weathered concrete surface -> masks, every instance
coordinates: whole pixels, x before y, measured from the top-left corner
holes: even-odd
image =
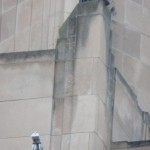
[[[125,90],[123,89],[124,85],[118,87],[118,80],[117,85],[115,89],[119,96],[115,96],[115,100],[119,99],[115,104],[114,109],[116,108],[118,109],[114,111],[115,113],[114,120],[117,116],[123,120],[117,119],[117,121],[114,121],[116,127],[114,127],[114,136],[118,136],[117,140],[121,141],[125,140],[129,141],[136,140],[149,140],[149,125],[143,119],[143,124],[141,128],[140,126],[141,122],[137,125],[134,124],[140,119],[133,120],[137,117],[137,114],[133,116],[133,114],[137,113],[136,108],[138,105],[141,110],[149,113],[150,109],[149,98],[150,98],[149,91],[150,87],[149,86],[149,69],[150,63],[149,65],[150,60],[149,55],[149,37],[150,31],[149,22],[150,10],[149,12],[150,6],[150,1],[146,0],[141,1],[139,0],[120,0],[122,1],[115,0],[115,4],[117,15],[112,17],[112,50],[114,61],[114,68],[117,68],[124,78],[129,87]],[[134,139],[133,136],[139,137],[136,135],[141,129],[144,135],[144,136],[140,138],[138,139]],[[132,106],[126,103],[133,100],[137,100],[136,105],[131,107]],[[129,96],[129,89],[133,91],[136,97]],[[133,125],[133,130],[131,130],[131,125]],[[130,136],[133,138],[132,140],[128,137]],[[139,127],[138,131],[134,130]],[[127,106],[127,110],[125,110],[125,106]],[[130,115],[126,115],[131,111]],[[117,128],[119,128],[119,132],[117,132]],[[118,111],[119,109],[119,113],[115,112]],[[119,138],[120,135],[120,140]]]
[[[0,73],[1,71],[0,80],[0,118],[1,122],[0,131],[1,132],[0,139],[0,144],[2,149],[6,150],[11,149],[15,150],[24,149],[31,149],[32,140],[29,136],[36,130],[36,131],[40,132],[43,144],[45,149],[49,149],[50,143],[51,123],[53,96],[54,69],[55,54],[55,50],[48,50],[46,51],[23,52],[4,54],[0,54]]]
[[[113,135],[112,140],[115,141],[139,141],[143,139],[143,117],[142,111],[139,109],[137,104],[135,100],[136,97],[129,92],[128,90],[131,90],[128,88],[127,90],[126,84],[125,82],[120,79],[122,78],[117,77],[116,79],[115,98],[114,107],[113,126]]]
[[[150,141],[138,141],[134,142],[118,142],[112,143],[112,148],[110,149],[115,150],[121,150],[119,149],[126,150],[148,150],[150,147]]]
[[[54,150],[62,150],[62,149],[73,150],[80,149],[78,150],[86,149],[95,150],[102,149],[106,149],[109,147],[110,141],[108,133],[107,120],[107,110],[106,106],[107,88],[107,72],[108,62],[107,64],[109,37],[109,27],[107,28],[106,24],[109,23],[109,18],[105,7],[104,6],[102,1],[91,1],[79,4],[74,10],[71,15],[65,23],[60,30],[60,38],[57,44],[57,51],[55,71],[55,81],[54,98],[52,126],[52,134],[51,138],[52,142],[51,149]]]

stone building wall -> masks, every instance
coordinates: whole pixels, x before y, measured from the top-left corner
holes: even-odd
[[[64,21],[68,16],[78,2],[78,0],[0,0],[0,53],[4,53],[22,51],[38,50],[53,49],[55,48],[56,43],[58,36],[58,31]]]
[[[49,51],[24,52],[4,54],[0,54],[0,121],[0,145],[1,149],[6,150],[12,149],[13,150],[19,150],[21,149],[26,150],[31,150],[32,142],[30,135],[36,130],[41,133],[41,139],[45,150],[48,150],[50,145],[51,118],[52,114],[53,94],[54,69],[55,59],[55,50]]]
[[[150,87],[150,58],[150,4],[150,0],[114,0],[117,15],[112,16],[112,26],[111,24],[112,32],[112,50],[114,58],[114,66],[121,74],[129,86],[133,91],[135,95],[134,99],[137,107],[139,107],[144,111],[150,113],[150,93],[149,95]],[[134,112],[134,108],[129,112],[129,107],[125,108],[128,104],[127,103],[130,98],[130,102],[132,101],[129,93],[124,88],[121,92],[121,88],[117,81],[117,87],[119,86],[120,88],[116,88],[116,93],[118,93],[116,97],[115,96],[115,101],[121,102],[119,103],[116,102],[116,106],[113,107],[115,111],[122,106],[122,112],[121,120],[116,120],[117,124],[114,125],[114,130],[115,128],[113,140],[115,141],[120,140],[120,141],[130,139],[131,141],[138,136],[132,137],[132,134],[130,135],[133,131],[128,128],[127,132],[125,127],[122,126],[123,122],[127,122],[126,127],[128,127],[133,123],[131,123],[135,118],[135,116],[131,117]],[[123,97],[123,92],[127,94],[126,99],[124,95]],[[142,134],[141,134],[138,140],[142,139]],[[136,124],[133,128],[138,128]],[[131,121],[124,121],[128,119]],[[140,127],[144,128],[144,125]],[[138,125],[141,123],[137,123]]]
[[[150,113],[149,91],[150,89],[150,55],[149,51],[150,19],[150,0],[114,0],[117,15],[112,16],[111,27],[112,32],[111,45],[109,41],[109,26],[110,20],[108,12],[101,1],[90,1],[79,5],[72,11],[78,1],[38,0],[0,0],[0,53],[9,53],[7,54],[0,54],[0,116],[1,123],[0,128],[0,145],[5,150],[12,149],[12,144],[14,150],[25,149],[30,149],[31,143],[29,136],[35,128],[40,132],[45,149],[56,150],[109,150],[112,137],[113,142],[120,141],[132,141],[149,139],[149,130],[148,125],[143,116],[144,111]],[[71,11],[72,13],[68,20],[63,24]],[[55,48],[56,50],[45,51],[45,50]],[[60,27],[60,34],[58,37],[58,31]]]
[[[105,6],[103,5],[103,1],[90,1],[88,2],[79,4],[75,9],[60,31],[60,38],[58,41],[56,49],[57,53],[55,70],[54,99],[54,110],[53,114],[52,123],[51,150],[97,150],[106,150],[110,148],[110,138],[109,123],[108,117],[109,113],[107,108],[108,98],[107,94],[108,82],[107,69],[109,68],[108,64],[107,59],[109,48],[109,20],[110,18]]]

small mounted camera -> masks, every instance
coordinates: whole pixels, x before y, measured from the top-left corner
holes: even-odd
[[[33,141],[32,148],[32,150],[43,150],[43,146],[40,140],[40,138],[39,133],[35,132],[31,135]]]
[[[35,132],[31,135],[33,142],[33,144],[41,144],[39,133]]]

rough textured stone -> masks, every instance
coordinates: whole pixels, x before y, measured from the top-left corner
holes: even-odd
[[[14,37],[11,37],[6,40],[2,42],[1,41],[0,48],[0,53],[8,53],[14,51]]]
[[[42,0],[32,0],[32,20],[31,18],[32,25],[36,24],[37,23],[42,22],[43,13],[43,9],[44,1]]]
[[[105,104],[106,100],[107,88],[107,68],[101,60],[102,59],[94,59],[94,66],[93,75],[94,73],[93,77],[94,75],[93,80],[93,94],[95,94],[99,96]]]
[[[29,49],[29,36],[30,38],[29,34],[30,36],[29,32],[30,34],[30,29],[28,29],[23,32],[19,32],[21,33],[16,34],[15,41],[15,51],[28,51]]]
[[[142,4],[142,0],[131,0],[133,1],[139,3],[137,4]]]
[[[98,110],[97,123],[97,127],[96,131],[101,140],[106,144],[107,142],[107,137],[108,135],[107,130],[106,117],[107,119],[106,112],[106,105],[99,99],[98,103],[97,104]]]
[[[117,15],[112,16],[112,19],[120,22],[123,23],[124,21],[125,7],[125,0],[115,0],[115,9],[117,13],[115,14]]]
[[[95,131],[96,123],[95,125],[96,119],[96,111],[97,101],[97,97],[93,96],[81,96],[83,97],[78,97],[77,101],[75,97],[73,100],[73,108],[72,129],[72,133],[81,132],[88,132]]]
[[[123,41],[124,39],[124,48],[123,52],[129,55],[134,57],[139,58],[140,54],[140,41],[141,41],[140,37],[140,33],[129,29],[127,27],[125,30],[125,35]]]
[[[65,0],[65,5],[64,12],[72,12],[72,11],[78,3],[78,0]]]
[[[124,46],[124,35],[125,29],[123,25],[117,22],[113,21],[111,24],[112,32],[112,47],[115,49],[122,51]]]
[[[94,133],[90,133],[89,142],[89,150],[105,150],[105,148],[104,144],[101,140],[99,136],[98,138],[98,135]]]
[[[136,84],[138,80],[138,76],[140,68],[140,61],[137,60],[131,57],[125,55],[124,57],[123,55],[123,74],[126,79],[128,83],[135,86],[135,84]]]
[[[61,146],[61,150],[70,150],[70,146],[71,134],[67,134],[69,135],[63,135],[62,138]]]
[[[51,145],[50,150],[61,150],[61,136],[51,136],[51,143],[50,147]]]
[[[15,24],[16,20],[16,8],[12,9],[11,10],[7,12],[2,15],[1,30],[1,41],[5,40],[10,37],[14,35],[15,31],[15,27],[16,23]]]
[[[18,3],[17,15],[16,30],[16,32],[20,32],[30,27],[31,21],[31,10],[32,4],[30,0],[27,0],[23,2],[19,4]]]
[[[139,57],[141,57],[141,61],[146,64],[149,65],[150,65],[150,38],[146,36],[142,35],[141,46],[141,53],[140,51],[141,56]]]
[[[16,6],[17,4],[17,0],[3,0],[2,3],[3,11],[6,11]]]
[[[90,134],[86,133],[81,134],[83,133],[79,133],[77,134],[73,134],[71,135],[71,139],[70,150],[78,150],[76,149],[80,150],[84,150],[82,149],[87,150],[88,150],[89,135]]]
[[[148,8],[149,10],[150,8],[150,1],[148,0],[143,0],[144,7]]]
[[[142,28],[142,20],[143,22],[142,16],[142,12],[143,14],[142,10],[142,6],[137,4],[138,3],[136,3],[132,1],[126,0],[126,12],[125,23],[126,23],[130,26],[140,29]]]
[[[127,91],[127,86],[126,88],[124,84],[119,81],[121,79],[117,79],[116,82],[115,99],[114,110],[113,129],[113,141],[137,141],[142,140],[143,132],[142,134],[143,130],[142,125],[143,127],[142,113],[137,106],[135,99],[131,96],[128,90],[130,90],[129,88]]]
[[[1,65],[0,68],[0,73],[1,71],[0,78],[0,101],[10,100],[23,99],[33,98],[44,97],[52,96],[53,90],[53,82],[54,68],[54,64],[51,62],[42,62],[40,63],[29,63],[11,64]]]
[[[137,88],[145,91],[145,92],[149,92],[150,90],[150,83],[149,85],[150,81],[150,77],[149,79],[150,73],[150,67],[144,64],[141,64],[140,66],[139,73],[137,75],[137,79],[136,86]]]
[[[1,101],[0,106],[0,120],[2,121],[1,124],[0,131],[1,133],[0,138],[18,137],[25,136],[30,136],[35,130],[42,134],[49,134],[50,132],[50,122],[51,118],[52,102],[52,98],[40,98],[42,99],[37,99],[25,100],[15,101],[3,103]],[[42,118],[42,122],[38,121]]]
[[[88,17],[90,16],[84,17],[79,17],[78,21],[77,38],[77,52],[76,57],[79,58],[96,57],[100,57],[105,63],[106,61],[106,53],[107,55],[106,48],[106,37],[104,28],[104,24],[102,16],[98,15],[99,16]]]
[[[138,90],[137,94],[138,92],[138,102],[140,107],[143,111],[148,112],[150,113],[150,103],[149,99],[150,95],[148,92],[143,92],[145,91]]]
[[[65,96],[82,95],[88,95],[92,94],[93,82],[93,59],[79,59],[75,61],[66,61],[65,63],[61,62],[57,64],[57,72],[59,72],[56,78],[56,86],[55,85],[56,89],[55,94],[57,97]]]
[[[122,73],[123,69],[123,56],[121,52],[117,50],[113,49],[112,52],[114,59],[114,65],[119,71],[120,72]]]
[[[41,50],[42,44],[42,23],[38,24],[37,24],[31,27],[30,40],[30,50]]]
[[[95,96],[80,96],[76,97],[67,97],[63,100],[64,99],[55,99],[54,107],[53,126],[53,135],[58,135],[64,133],[66,134],[84,132],[91,132],[96,130],[96,125],[97,101],[97,97]],[[88,121],[88,125],[87,123]]]

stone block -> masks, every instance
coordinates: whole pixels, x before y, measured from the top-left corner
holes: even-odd
[[[149,85],[150,81],[150,77],[149,79],[150,75],[150,67],[144,64],[140,64],[140,68],[138,74],[137,73],[137,78],[136,85],[135,85],[137,88],[146,92],[149,92],[150,90],[150,83]]]
[[[17,6],[17,0],[4,0],[3,2],[2,0],[2,4],[3,12],[4,12],[8,10]]]
[[[32,19],[31,17],[32,26],[36,24],[37,23],[38,23],[42,22],[43,12],[43,10],[44,0],[33,0],[32,3]]]
[[[89,138],[89,150],[106,150],[106,148],[103,142],[104,141],[101,141],[100,137],[97,137],[99,136],[95,133],[90,133]]]
[[[47,19],[48,17],[49,19],[50,11],[50,6],[51,0],[44,0],[44,2],[43,6],[44,4],[43,9],[43,20]]]
[[[0,144],[2,149],[5,150],[11,149],[12,150],[20,150],[20,149],[24,150],[28,149],[30,150],[32,146],[32,141],[30,137],[20,137],[16,138],[2,139],[0,139]],[[44,135],[46,136],[41,136],[41,140],[44,147],[44,149],[49,149],[50,137],[47,135],[48,136]],[[30,136],[29,134],[28,136]]]
[[[61,150],[70,150],[70,146],[71,134],[67,134],[69,135],[63,135],[62,138],[61,146]]]
[[[145,92],[140,90],[138,90],[137,94],[138,92],[138,102],[140,107],[143,111],[148,112],[150,113],[150,101],[149,100],[150,96],[149,92]]]
[[[139,60],[133,58],[129,56],[124,55],[123,58],[123,75],[128,83],[131,85],[135,86],[138,80],[138,76],[140,69],[140,61],[137,61]]]
[[[52,106],[52,98],[50,97],[48,98],[42,98],[36,99],[24,100],[8,102],[1,102],[0,105],[0,118],[1,122],[0,131],[1,133],[0,138],[8,138],[26,136],[31,136],[29,135],[33,133],[31,132],[37,131],[42,135],[46,134],[46,135],[50,134],[50,125]]]
[[[55,67],[55,83],[54,96],[55,98],[59,98],[57,97],[62,98],[64,95],[64,89],[65,91],[64,87],[64,84],[65,80],[64,82],[65,74],[65,63],[63,62],[56,62]]]
[[[89,134],[87,133],[76,133],[78,134],[73,134],[71,135],[70,150],[84,150],[82,149],[87,150],[88,150],[89,140]]]
[[[101,140],[107,145],[107,139],[108,135],[107,128],[107,121],[106,117],[107,119],[106,112],[106,106],[99,98],[98,104],[97,102],[98,107],[97,105],[98,109],[98,110],[97,114],[98,112],[97,119],[97,127],[96,131]]]
[[[111,25],[112,31],[112,46],[113,48],[121,51],[122,49],[123,51],[124,43],[124,37],[125,29],[123,25],[117,22],[113,21],[112,21]]]
[[[55,99],[54,106],[53,125],[52,130],[52,134],[55,135],[66,134],[84,132],[91,132],[96,130],[96,124],[97,106],[97,97],[95,96],[79,96],[77,97],[67,97],[64,99]]]
[[[150,9],[150,1],[148,0],[143,0],[143,4],[145,8]]]
[[[51,136],[51,139],[50,150],[61,150],[61,138],[62,140],[61,136]]]
[[[43,27],[42,29],[42,23],[38,23],[40,24],[37,24],[31,27],[30,40],[30,50],[41,50],[42,44],[42,31]]]
[[[93,78],[94,72],[93,74],[94,69],[93,64],[93,59],[77,59],[77,60],[62,62],[61,61],[57,63],[56,72],[59,72],[56,77],[55,80],[55,94],[54,92],[55,97],[60,98],[64,96],[72,96],[85,95],[89,95],[93,93],[93,84],[94,80]]]
[[[80,95],[90,95],[92,93],[92,89],[93,69],[93,59],[78,59],[75,61],[67,61],[65,64],[65,72],[66,70],[65,79],[65,88],[64,93],[65,91],[65,96]]]
[[[114,58],[114,65],[119,71],[120,72],[122,73],[123,69],[123,56],[125,55],[121,54],[123,53],[117,50],[113,49],[112,52],[112,54]]]
[[[103,17],[101,15],[98,15],[90,17],[88,16],[84,17],[80,17],[78,18],[77,27],[77,51],[76,58],[82,58],[95,57],[99,57],[106,63],[107,52],[106,47],[106,37]]]
[[[93,94],[95,94],[99,96],[99,98],[101,98],[104,103],[106,102],[107,86],[108,79],[107,78],[107,68],[101,60],[102,59],[96,58],[94,59],[93,72],[93,86],[92,84],[93,88]]]
[[[56,1],[50,0],[50,16],[53,15],[55,15],[56,3]]]
[[[140,0],[131,0],[139,4],[142,4],[142,1]]]
[[[63,122],[63,113],[64,103],[64,99],[62,98],[57,99],[59,98],[55,98],[54,101],[53,109],[52,124],[52,135],[60,135],[62,134]]]
[[[65,2],[64,6],[65,4],[64,8],[64,12],[69,12],[70,14],[78,3],[80,1],[76,0],[65,0]]]
[[[141,37],[140,32],[139,32],[132,30],[131,29],[126,27],[126,28],[121,24],[116,22],[112,22],[112,46],[113,48],[118,50],[124,53],[134,57],[137,58],[141,57],[140,56],[140,43]]]
[[[63,129],[63,134],[67,134],[71,133],[72,129],[73,115],[73,111],[75,106],[74,105],[75,102],[73,102],[78,100],[75,100],[80,98],[77,97],[66,97],[64,101],[64,105],[63,108],[64,106],[63,113],[63,127],[62,131]]]
[[[130,28],[126,28],[125,30],[124,39],[123,38],[124,42],[124,48],[123,52],[127,54],[136,58],[139,58],[140,56],[140,45],[141,37],[140,33],[129,29]]]
[[[54,17],[54,15],[51,15],[50,18],[51,22],[54,22],[54,26],[57,27],[59,27],[60,28],[64,22],[64,18],[62,17],[64,17],[62,12],[57,13]]]
[[[125,13],[126,11],[125,18],[125,24],[126,22],[129,26],[134,27],[138,29],[139,29],[143,28],[142,23],[143,25],[142,21],[143,21],[142,17],[143,9],[142,11],[142,6],[137,3],[136,3],[133,1],[131,1],[127,0],[126,3],[126,8],[124,9],[126,9]]]
[[[53,92],[53,87],[54,67],[54,63],[52,62],[37,62],[33,63],[19,63],[5,64],[0,66],[0,73],[1,71],[0,78],[0,101],[10,100],[25,99],[31,98],[46,97],[52,96]]]
[[[53,24],[55,23],[50,21],[52,20],[50,18],[49,27],[48,40],[48,49],[55,49],[54,44],[54,29],[55,29]]]
[[[65,0],[56,0],[55,5],[55,13],[58,14],[56,13],[61,13],[62,12],[63,14],[64,10],[64,5],[65,1],[64,3]]]
[[[7,12],[2,15],[1,30],[1,41],[3,41],[14,35],[16,26],[16,8],[15,8],[11,9],[11,10]]]
[[[146,36],[142,35],[141,40],[141,49],[140,54],[141,56],[140,57],[142,62],[148,65],[150,65],[150,50],[149,52],[150,46],[150,38]]]
[[[16,32],[20,32],[30,27],[31,23],[31,17],[32,3],[30,0],[27,0],[23,2],[19,4],[18,3],[17,15]]]
[[[48,42],[49,28],[49,21],[50,20],[47,19],[43,20],[43,25],[42,29],[43,27],[42,36],[42,49],[46,50],[47,48],[48,50]]]
[[[6,40],[0,43],[0,53],[7,53],[15,51],[14,50],[14,37],[11,37]]]
[[[122,23],[124,23],[125,7],[125,1],[123,0],[115,0],[115,9],[117,13],[115,14],[117,15],[112,16],[112,19]]]
[[[132,94],[131,89],[126,89],[130,87],[126,87],[125,83],[118,78],[120,77],[117,77],[116,82],[115,96],[114,109],[113,129],[113,141],[129,141],[127,142],[134,141],[139,141],[143,139],[143,122],[142,113],[138,106],[138,104],[136,101],[134,96],[130,94],[131,92]]]
[[[74,36],[76,35],[77,29],[77,19],[75,18],[70,18],[68,22],[68,35],[69,37]]]
[[[91,59],[79,59],[75,61],[67,61],[64,63],[62,62],[58,63],[58,72],[60,72],[60,73],[57,78],[56,77],[56,81],[58,77],[58,82],[57,80],[56,83],[59,83],[55,86],[56,90],[55,97],[69,96],[78,95],[88,95],[92,94],[92,88],[93,69],[93,60]],[[62,90],[57,90],[57,88],[60,89]],[[61,85],[59,84],[60,82],[61,84]],[[60,76],[61,74],[61,77],[59,77]],[[59,66],[60,64],[60,68]]]
[[[2,13],[2,0],[0,0],[0,17]],[[1,16],[0,19],[1,21]]]
[[[16,34],[15,41],[15,51],[28,51],[29,49],[29,42],[30,38],[29,40],[30,36],[30,29],[28,29],[22,32],[18,32],[20,33]]]
[[[77,97],[77,101],[75,97],[74,96],[73,103],[73,108],[72,125],[72,133],[86,132],[90,132],[95,131],[96,125],[96,117],[97,109],[96,111],[97,105],[97,97],[93,96],[79,96],[81,97]]]
[[[150,14],[148,9],[143,9],[143,13],[142,24],[142,28],[141,26],[140,31],[146,35],[150,36],[150,30],[149,26],[150,22],[149,17],[150,19]]]

